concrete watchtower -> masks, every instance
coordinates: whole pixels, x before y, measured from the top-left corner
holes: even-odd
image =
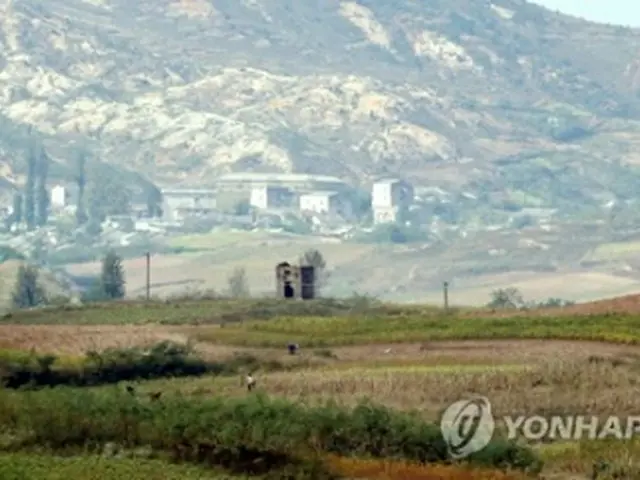
[[[276,297],[286,299],[301,299],[306,300],[315,298],[315,275],[314,268],[310,266],[300,266],[292,265],[287,262],[282,262],[276,266]]]

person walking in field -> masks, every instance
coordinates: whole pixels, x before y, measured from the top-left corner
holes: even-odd
[[[252,375],[253,374],[248,374],[246,377],[246,382],[248,391],[251,392],[255,386],[256,385],[256,381]]]

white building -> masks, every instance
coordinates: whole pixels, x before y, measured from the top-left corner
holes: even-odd
[[[299,200],[300,210],[304,213],[315,213],[333,216],[339,216],[345,218],[351,217],[351,206],[339,192],[329,191],[317,191],[300,195]]]
[[[251,188],[250,202],[251,206],[261,209],[280,208],[290,206],[293,199],[293,193],[287,188],[278,186],[260,185],[256,185]]]
[[[50,205],[52,209],[63,209],[69,205],[71,200],[70,190],[66,187],[61,185],[56,185],[51,189],[50,196]]]
[[[209,213],[216,208],[216,191],[208,189],[198,189],[187,188],[183,189],[162,189],[163,205],[163,216],[167,219],[175,220],[187,215],[192,214]]]
[[[395,223],[399,221],[408,208],[412,203],[414,198],[414,192],[413,188],[408,182],[398,179],[385,179],[374,183],[372,190],[372,207],[374,224],[389,223]]]

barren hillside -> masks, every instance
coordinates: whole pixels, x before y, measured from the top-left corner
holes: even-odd
[[[107,0],[3,0],[0,27],[0,125],[0,175],[15,182],[23,171],[22,151],[30,135],[41,134],[58,165],[53,174],[63,175],[73,148],[86,148],[105,161],[143,173],[158,181],[210,183],[219,172],[238,170],[294,171],[337,174],[359,182],[386,173],[409,175],[421,183],[474,194],[478,204],[498,205],[504,201],[556,206],[569,211],[572,205],[597,205],[609,199],[628,198],[640,183],[640,176],[624,164],[638,162],[635,152],[640,130],[638,47],[640,32],[598,25],[556,14],[520,0],[358,1],[295,2],[288,0],[139,1]]]

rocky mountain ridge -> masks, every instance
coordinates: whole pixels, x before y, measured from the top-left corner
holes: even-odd
[[[289,0],[172,0],[125,2],[121,0],[4,0],[0,13],[0,176],[19,184],[24,168],[21,153],[33,132],[41,136],[58,165],[53,172],[65,177],[73,150],[82,147],[109,164],[139,172],[160,183],[206,184],[227,171],[281,171],[337,175],[361,183],[379,175],[402,175],[420,183],[472,195],[478,202],[499,208],[504,203],[565,209],[628,199],[640,184],[640,176],[633,166],[639,159],[635,153],[640,136],[640,68],[636,54],[640,41],[640,31],[592,23],[557,14],[521,0],[352,1],[296,2]]]

